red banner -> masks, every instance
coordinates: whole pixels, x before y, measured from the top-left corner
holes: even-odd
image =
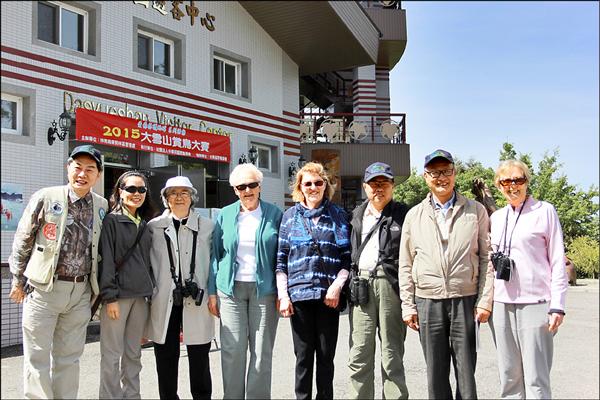
[[[230,162],[230,137],[211,134],[199,131],[114,115],[80,108],[76,108],[76,139],[82,141],[98,144],[156,153],[203,159],[220,162]]]

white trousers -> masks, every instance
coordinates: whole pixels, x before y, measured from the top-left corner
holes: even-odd
[[[56,280],[50,293],[35,289],[25,298],[22,319],[24,362],[24,394],[25,398],[77,399],[79,382],[79,361],[84,349],[88,324],[90,319],[90,303],[91,289],[88,281],[77,283]]]
[[[553,355],[553,334],[548,331],[548,303],[532,304],[514,304],[494,302],[493,314],[490,323],[497,349],[497,354],[501,391],[501,397],[508,399],[551,399],[550,373]]]

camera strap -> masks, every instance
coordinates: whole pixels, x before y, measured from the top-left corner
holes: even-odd
[[[175,268],[174,264],[172,251],[171,246],[171,241],[165,229],[164,236],[166,241],[168,254],[170,265],[170,270],[172,278],[177,286],[177,277],[175,272]],[[197,238],[198,232],[193,230],[192,229],[193,238],[192,251],[192,255],[190,267],[190,278],[192,278],[195,271],[195,264],[196,250]]]
[[[510,254],[513,234],[519,219],[523,210],[528,199],[528,197],[527,196],[525,200],[523,203],[515,221],[515,223],[511,232],[509,240],[508,248],[508,252],[507,256],[510,257]],[[504,238],[503,243],[503,253],[507,250],[506,244],[507,231],[508,225],[508,221],[510,210],[510,208],[507,208],[507,210],[504,229],[503,230],[503,234]]]
[[[380,228],[383,223],[384,219],[383,213],[381,214],[376,224],[370,229],[365,238],[361,243],[355,254],[352,264],[354,269],[357,274],[358,272],[358,263],[361,254],[364,249],[374,233]]]

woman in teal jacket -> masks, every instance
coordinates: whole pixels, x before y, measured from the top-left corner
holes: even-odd
[[[240,164],[230,174],[230,182],[239,200],[221,210],[213,234],[213,247],[209,285],[209,311],[220,319],[221,358],[224,395],[224,399],[270,398],[272,354],[278,319],[277,313],[275,272],[279,225],[282,217],[282,211],[274,205],[260,200],[260,195],[263,173],[252,164]],[[250,362],[246,370],[248,349],[250,353]]]

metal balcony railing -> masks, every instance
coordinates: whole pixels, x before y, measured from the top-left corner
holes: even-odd
[[[300,116],[300,143],[381,143],[406,144],[406,113],[333,113],[307,112],[301,111]]]

